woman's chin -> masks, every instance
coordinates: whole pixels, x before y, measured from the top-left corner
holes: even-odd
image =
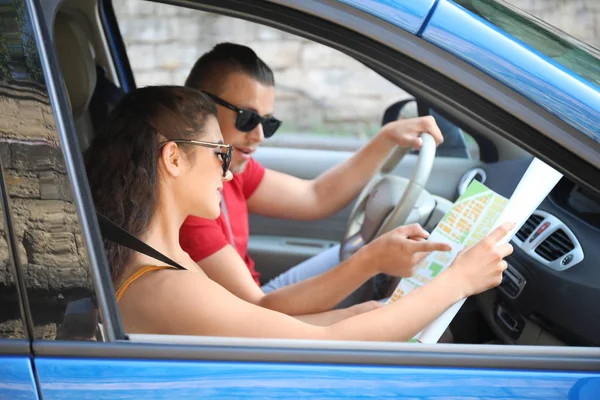
[[[220,202],[215,202],[216,205],[212,205],[208,206],[206,204],[203,208],[198,207],[193,215],[197,217],[206,219],[213,220],[217,219],[220,215],[221,211],[220,204]]]

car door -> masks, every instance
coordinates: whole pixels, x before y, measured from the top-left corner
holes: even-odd
[[[10,142],[11,179],[0,177],[8,187],[5,198],[14,222],[15,264],[26,293],[23,308],[33,327],[32,348],[35,374],[43,399],[126,398],[266,398],[381,397],[445,398],[449,397],[588,398],[598,393],[600,351],[593,348],[570,348],[473,345],[420,345],[405,343],[379,343],[282,340],[154,335],[127,335],[122,328],[83,166],[73,113],[65,83],[46,21],[52,22],[56,10],[39,8],[39,2],[28,0],[24,12],[33,27],[34,37],[26,54],[31,65],[23,78],[31,91],[20,106],[11,108],[14,116],[34,116],[14,128],[24,136]],[[274,21],[287,15],[306,18],[313,3],[302,3],[310,8],[300,15],[285,6],[266,10],[235,2],[219,2],[222,12],[240,12],[247,18],[265,18]],[[342,6],[329,15],[319,8],[323,18],[334,20],[357,12]],[[357,13],[365,18],[359,21],[365,30],[371,22],[367,16]],[[34,78],[34,71],[43,71],[43,79]],[[73,49],[73,63],[82,56]],[[332,34],[330,22],[323,26]],[[346,37],[354,35],[344,30]]]

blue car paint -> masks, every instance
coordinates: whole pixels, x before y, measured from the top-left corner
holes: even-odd
[[[0,399],[21,400],[38,400],[34,377],[29,357],[23,356],[0,356]]]
[[[411,33],[416,34],[419,32],[427,18],[432,7],[437,0],[412,0],[408,1],[404,0],[337,0],[340,2],[366,12],[389,22]]]
[[[235,398],[254,399],[275,398],[279,399],[318,398],[376,398],[401,397],[420,399],[442,398],[447,399],[457,398],[566,399],[593,400],[586,393],[597,395],[600,388],[600,379],[597,374],[477,369],[424,368],[351,365],[323,365],[268,363],[125,360],[57,359],[40,357],[35,360],[41,383],[42,395],[45,400],[64,399],[124,398],[165,399],[222,399]]]
[[[531,100],[577,129],[587,136],[600,143],[600,91],[596,86],[565,68],[551,59],[499,29],[488,22],[449,0],[441,0],[422,34],[423,38],[476,67]]]

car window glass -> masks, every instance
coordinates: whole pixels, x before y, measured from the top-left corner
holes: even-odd
[[[96,334],[97,320],[87,251],[81,235],[79,219],[73,202],[72,189],[66,171],[65,162],[50,102],[28,10],[23,0],[16,0],[1,7],[2,29],[0,36],[1,115],[0,128],[2,135],[2,156],[17,248],[16,261],[25,278],[27,294],[37,339],[93,339]],[[4,253],[0,243],[0,257]]]
[[[493,0],[455,0],[455,2],[530,46],[594,84],[600,87],[600,50],[580,41],[552,26],[521,11],[503,1]]]
[[[413,97],[349,56],[321,44],[272,28],[247,21],[181,7],[138,0],[112,2],[138,87],[156,84],[183,84],[196,60],[219,42],[233,42],[249,46],[274,70],[276,84],[275,116],[284,122],[275,136],[266,141],[262,146],[271,146],[340,149],[355,150],[379,131],[384,111],[390,104]]]
[[[16,284],[14,265],[10,257],[7,238],[3,204],[0,201],[0,339],[22,339],[26,337],[23,322],[21,315],[18,294]],[[0,156],[3,165],[8,158],[8,146],[5,140],[0,139]],[[4,101],[4,86],[0,81],[0,101]],[[2,116],[2,112],[0,108],[0,117]]]

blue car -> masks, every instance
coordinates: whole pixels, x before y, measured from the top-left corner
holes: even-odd
[[[417,220],[431,230],[470,181],[476,179],[508,198],[534,156],[559,170],[564,176],[513,239],[514,250],[501,286],[469,299],[451,324],[453,343],[425,344],[318,341],[128,334],[123,329],[81,154],[97,133],[121,95],[137,86],[118,18],[109,0],[0,0],[0,230],[0,399],[67,399],[132,398],[156,399],[239,398],[600,399],[600,52],[498,0],[171,0],[166,3],[180,14],[201,10],[242,19],[285,31],[340,51],[414,96],[418,114],[435,114],[448,140],[434,161],[426,190],[434,201]],[[280,221],[253,215],[249,250],[267,279],[342,239],[350,208],[326,220],[313,223]],[[353,154],[351,150],[322,150],[282,146],[262,148],[256,156],[264,166],[304,177],[314,176]],[[419,155],[409,153],[392,173],[409,178]],[[397,119],[407,102],[382,106],[383,121]],[[466,132],[479,149],[476,154],[464,151]],[[545,230],[534,247],[527,240]]]

